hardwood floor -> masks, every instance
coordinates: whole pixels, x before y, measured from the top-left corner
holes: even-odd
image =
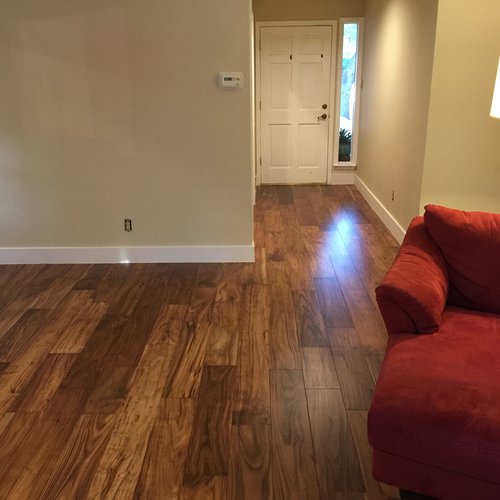
[[[398,246],[353,186],[336,186],[259,187],[255,212],[256,264],[176,264],[0,266],[0,498],[23,499],[87,498],[289,500],[384,499],[389,497],[371,477],[370,451],[366,436],[366,416],[387,339],[375,302],[374,289],[394,258]]]

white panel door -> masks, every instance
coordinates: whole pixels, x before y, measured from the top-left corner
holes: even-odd
[[[328,134],[330,112],[329,108],[330,98],[331,44],[332,28],[327,26],[313,26],[309,27],[261,27],[261,162],[261,182],[273,184],[292,184],[325,183],[327,179]]]

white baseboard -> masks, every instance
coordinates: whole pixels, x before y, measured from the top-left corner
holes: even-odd
[[[255,261],[253,244],[248,246],[197,246],[175,247],[44,247],[0,248],[0,264],[67,264],[116,263],[191,263],[198,262],[202,263],[217,262],[251,262]]]
[[[353,185],[355,182],[355,174],[353,171],[343,172],[334,171],[330,177],[329,184],[334,185]]]
[[[355,185],[363,197],[368,203],[382,221],[387,228],[400,244],[401,243],[406,233],[405,229],[401,226],[390,212],[359,177],[356,174],[354,181]]]

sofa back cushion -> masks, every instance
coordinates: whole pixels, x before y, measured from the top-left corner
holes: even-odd
[[[449,284],[448,304],[455,306],[500,314],[500,214],[496,214],[481,212],[469,212],[432,205],[426,205],[424,219],[427,230],[440,249],[448,266]]]

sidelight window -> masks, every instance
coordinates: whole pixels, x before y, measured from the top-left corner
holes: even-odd
[[[361,56],[362,22],[359,18],[350,20],[340,20],[340,26],[339,35],[340,39],[339,48],[339,60],[337,90],[337,119],[335,156],[337,166],[355,166],[356,162],[358,127],[359,111],[359,101],[361,85],[360,69],[361,63]]]

